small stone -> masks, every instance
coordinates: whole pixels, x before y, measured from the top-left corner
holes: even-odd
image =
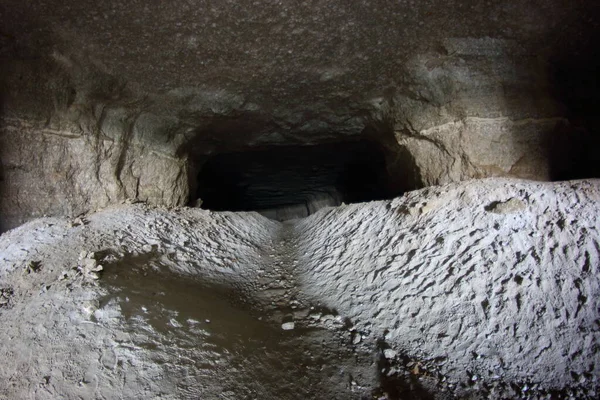
[[[330,314],[324,314],[326,315],[322,315],[321,319],[324,321],[329,321],[334,319],[334,316]]]
[[[486,211],[498,214],[509,214],[518,212],[523,210],[526,208],[526,204],[521,200],[516,198],[512,198],[504,202],[498,201],[494,202],[485,207]]]
[[[385,349],[383,353],[385,358],[388,359],[393,359],[397,354],[397,352],[395,350],[391,349]]]
[[[355,345],[360,343],[362,339],[362,335],[357,332],[354,332],[352,336],[352,344],[354,344]]]
[[[70,227],[75,227],[82,226],[86,225],[86,221],[81,218],[76,218],[68,223]]]
[[[293,322],[286,322],[281,325],[281,326],[283,330],[293,330],[295,327],[295,323]]]
[[[87,258],[89,259],[85,259],[82,266],[83,266],[85,270],[92,271],[97,267],[97,263],[96,260]]]
[[[310,318],[317,321],[321,319],[321,317],[322,317],[320,313],[313,313],[309,315],[309,319]]]
[[[104,269],[102,265],[98,265],[91,269],[92,272],[100,272],[104,270],[102,269]]]

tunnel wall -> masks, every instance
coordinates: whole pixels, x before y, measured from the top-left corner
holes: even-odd
[[[170,206],[185,204],[188,195],[187,162],[175,155],[174,146],[169,145],[170,120],[143,112],[141,102],[129,99],[115,79],[90,67],[83,68],[74,61],[58,56],[45,57],[35,53],[21,52],[17,55],[12,53],[1,60],[0,159],[3,171],[0,183],[0,233],[32,219],[46,215],[76,215],[130,199]]]
[[[514,42],[491,38],[454,38],[441,42],[439,47],[415,54],[398,73],[396,85],[366,96],[360,101],[344,99],[337,103],[296,104],[293,108],[274,108],[266,103],[253,103],[226,90],[178,90],[160,95],[143,93],[86,61],[70,55],[52,53],[2,54],[2,104],[0,134],[0,161],[3,166],[3,179],[0,183],[0,230],[5,230],[42,215],[75,215],[129,199],[170,207],[188,204],[200,166],[193,162],[201,156],[259,146],[302,145],[366,138],[381,142],[385,149],[389,172],[397,176],[404,190],[480,177],[501,176],[542,180],[587,177],[591,175],[570,173],[571,166],[582,160],[580,137],[589,137],[586,126],[574,129],[561,96],[556,94],[546,62],[533,54],[521,52]]]
[[[76,215],[121,202],[126,199],[146,201],[152,204],[171,206],[181,205],[186,202],[188,191],[185,162],[154,151],[148,146],[131,143],[132,138],[110,137],[110,132],[104,131],[101,137],[64,131],[58,131],[28,126],[21,122],[10,121],[16,125],[5,125],[0,136],[0,157],[6,169],[4,180],[0,181],[0,230],[6,230],[34,218],[46,215]]]
[[[393,98],[394,134],[400,146],[414,158],[418,185],[425,186],[482,177],[507,176],[539,180],[557,179],[555,171],[567,169],[579,162],[580,154],[570,154],[564,145],[560,150],[560,157],[551,157],[558,144],[576,141],[563,99],[555,95],[548,63],[533,53],[529,53],[512,40],[489,38],[449,38],[442,41],[439,48],[417,55],[408,63],[409,79],[408,90],[396,92]]]

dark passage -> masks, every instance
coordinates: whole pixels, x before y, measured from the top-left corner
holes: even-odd
[[[306,216],[325,206],[336,206],[343,202],[348,203],[383,199],[395,196],[387,169],[383,150],[376,143],[368,141],[340,143],[310,146],[274,147],[267,149],[217,155],[207,160],[199,174],[197,197],[202,200],[202,208],[218,211],[258,211],[272,219],[284,220]]]

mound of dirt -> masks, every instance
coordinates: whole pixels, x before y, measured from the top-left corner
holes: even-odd
[[[0,236],[0,396],[11,398],[258,398],[262,399],[483,398],[570,396],[595,398],[598,394],[600,321],[600,180],[557,183],[488,179],[415,191],[393,200],[326,208],[306,218],[279,223],[255,213],[217,213],[194,208],[162,209],[139,204],[113,207],[73,220],[58,218],[39,219]]]

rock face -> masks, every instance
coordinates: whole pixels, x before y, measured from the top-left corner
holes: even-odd
[[[563,396],[594,398],[598,397],[600,266],[600,181],[576,181],[557,184],[495,179],[417,190],[397,199],[325,209],[301,220],[278,223],[254,213],[218,213],[188,208],[168,212],[143,205],[118,206],[75,220],[48,218],[32,222],[0,236],[0,315],[4,324],[0,332],[0,394],[9,398],[116,397],[215,398],[225,393],[232,398],[247,396],[269,399],[430,398],[501,398]]]
[[[333,4],[328,1],[310,1],[293,6],[271,0],[247,4],[193,0],[174,6],[85,0],[66,5],[60,2],[4,0],[0,6],[1,109],[0,158],[3,173],[0,182],[0,231],[41,215],[73,215],[127,199],[143,200],[156,205],[177,206],[196,199],[195,183],[207,156],[250,149],[368,139],[377,141],[388,150],[385,159],[400,181],[402,190],[488,176],[508,176],[547,180],[597,175],[597,114],[593,105],[597,97],[597,65],[598,8],[594,3],[553,0],[536,5],[519,2],[434,1]]]
[[[0,152],[6,171],[0,194],[2,219],[0,225],[4,230],[41,215],[76,215],[127,199],[143,200],[155,204],[172,205],[183,204],[187,201],[189,190],[187,176],[188,167],[184,162],[166,153],[158,151],[139,141],[140,131],[124,120],[118,130],[97,131],[91,135],[81,132],[35,127],[24,121],[18,121],[15,126],[4,126],[5,134],[0,137]]]

